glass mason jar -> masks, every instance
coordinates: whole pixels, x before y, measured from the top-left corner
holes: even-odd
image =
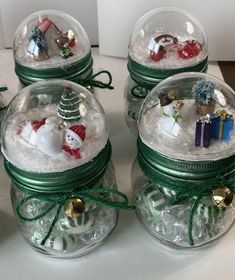
[[[8,94],[7,88],[6,86],[0,85],[0,139],[1,137],[1,125],[4,114],[5,111],[8,103],[7,96],[6,98],[7,92]],[[0,145],[1,143],[1,138],[0,140]]]
[[[74,83],[63,80],[49,80],[35,83],[23,89],[11,102],[4,117],[2,127],[2,151],[5,158],[5,168],[12,181],[11,195],[13,208],[22,234],[28,244],[40,252],[54,257],[69,258],[80,256],[94,250],[112,231],[116,225],[118,217],[118,208],[131,209],[128,205],[128,201],[125,195],[117,191],[115,175],[111,162],[111,145],[108,139],[108,132],[102,107],[91,93],[86,89]]]
[[[63,12],[51,10],[45,10],[39,11],[25,18],[16,31],[14,38],[13,49],[15,64],[15,71],[20,81],[22,87],[26,86],[34,82],[46,79],[58,78],[72,81],[86,87],[90,90],[97,86],[101,86],[111,88],[111,74],[107,71],[100,71],[93,76],[93,59],[91,53],[90,43],[87,34],[79,22],[69,15]],[[109,81],[105,84],[95,79],[99,74],[104,74],[108,76]]]
[[[178,8],[168,7],[153,10],[146,14],[138,20],[134,27],[130,37],[129,45],[128,68],[130,76],[127,80],[124,94],[126,103],[125,110],[126,122],[130,129],[136,133],[137,131],[137,117],[144,98],[153,87],[164,79],[178,73],[185,72],[206,72],[208,63],[207,62],[208,53],[206,36],[203,28],[200,22],[191,14],[187,11]]]
[[[132,184],[134,193],[137,215],[144,226],[153,237],[165,245],[175,248],[193,248],[203,246],[223,236],[233,225],[235,217],[235,203],[233,197],[235,190],[235,156],[234,152],[235,142],[234,122],[235,108],[235,93],[227,84],[215,77],[202,73],[181,73],[168,78],[156,86],[148,95],[141,109],[138,123],[139,135],[137,149],[138,156],[132,167]]]

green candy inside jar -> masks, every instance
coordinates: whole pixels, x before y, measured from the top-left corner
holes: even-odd
[[[198,19],[185,10],[171,7],[165,7],[160,9],[152,10],[139,19],[133,28],[130,38],[129,45],[128,68],[130,75],[126,83],[125,93],[126,103],[126,120],[128,125],[132,131],[136,132],[138,115],[143,100],[154,86],[166,78],[178,73],[187,72],[206,72],[207,68],[207,61],[208,53],[207,40],[204,29]]]
[[[176,248],[193,248],[203,246],[217,239],[225,234],[233,224],[235,216],[235,209],[233,195],[235,188],[235,156],[234,152],[235,140],[234,124],[235,104],[235,94],[229,86],[216,77],[201,73],[181,73],[173,76],[158,84],[148,95],[141,109],[139,119],[138,155],[132,169],[132,182],[136,205],[136,213],[147,230],[155,238],[165,245]],[[204,106],[203,112],[197,108],[199,103]]]
[[[94,250],[109,235],[116,226],[118,215],[118,209],[129,209],[128,201],[125,195],[117,191],[115,175],[111,160],[111,145],[108,139],[108,132],[103,109],[92,93],[83,87],[71,82],[63,80],[49,80],[35,83],[21,90],[11,102],[4,117],[2,127],[2,152],[5,158],[5,168],[11,180],[11,197],[13,207],[20,230],[27,243],[40,252],[54,257],[69,258],[80,256]]]

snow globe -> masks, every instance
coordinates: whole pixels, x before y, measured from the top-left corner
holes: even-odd
[[[2,119],[8,103],[7,96],[8,92],[8,88],[6,86],[2,85],[0,85],[0,129],[1,127],[1,125]],[[0,130],[0,137],[1,135],[1,129]],[[1,144],[1,140],[0,142]]]
[[[69,80],[88,87],[90,90],[93,86],[97,86],[97,80],[94,79],[99,74],[107,74],[109,79],[107,83],[98,82],[98,87],[100,83],[104,87],[111,88],[111,76],[109,72],[104,70],[93,76],[93,68],[92,70],[93,61],[91,53],[90,44],[87,34],[79,22],[69,15],[63,12],[51,10],[44,10],[32,14],[23,20],[16,31],[14,38],[13,49],[15,64],[15,71],[21,83],[22,87],[44,79],[59,78]]]
[[[111,145],[108,139],[108,132],[103,109],[94,96],[85,88],[69,81],[52,79],[45,81],[40,81],[24,88],[12,99],[5,114],[2,125],[2,150],[5,160],[5,168],[12,182],[11,193],[12,205],[22,234],[27,243],[40,252],[54,257],[71,258],[83,255],[93,250],[110,234],[117,224],[118,209],[132,209],[125,195],[117,190],[115,175],[111,160]]]
[[[235,216],[235,203],[233,197],[235,190],[235,134],[234,127],[235,105],[235,93],[226,83],[213,76],[203,73],[192,72],[177,74],[162,81],[150,91],[141,108],[138,123],[139,134],[137,148],[137,158],[133,164],[132,171],[132,185],[134,193],[136,208],[136,214],[147,231],[156,239],[165,245],[175,248],[194,248],[206,245],[224,235],[233,224]]]
[[[168,7],[153,10],[146,14],[138,20],[134,27],[129,40],[129,47],[128,66],[129,76],[127,80],[124,93],[125,97],[125,116],[127,124],[131,130],[135,133],[137,132],[137,119],[142,102],[152,88],[161,81],[166,78],[175,74],[183,72],[206,72],[207,68],[207,59],[208,55],[206,35],[200,22],[191,14],[187,11],[178,8]]]

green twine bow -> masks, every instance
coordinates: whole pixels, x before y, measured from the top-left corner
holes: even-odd
[[[132,210],[136,207],[128,204],[128,199],[125,194],[113,189],[97,188],[92,189],[75,189],[69,193],[56,193],[50,194],[42,193],[30,192],[30,195],[20,201],[16,205],[16,212],[19,218],[27,222],[32,222],[42,218],[55,208],[57,208],[56,213],[51,224],[49,229],[47,233],[41,242],[41,245],[44,245],[49,237],[57,221],[62,208],[68,199],[80,198],[86,202],[95,202],[96,204],[118,209]],[[20,209],[24,204],[32,199],[36,199],[45,201],[51,203],[46,209],[36,216],[32,218],[28,218],[21,214]],[[104,193],[116,195],[123,200],[119,201],[115,201],[100,197],[94,196],[94,194],[106,194]]]
[[[158,164],[151,163],[147,160],[147,156],[145,153],[143,156],[141,149],[144,144],[140,143],[138,151],[138,160],[141,167],[143,171],[152,181],[161,186],[170,190],[172,190],[176,193],[173,199],[171,199],[171,203],[175,203],[187,197],[190,198],[195,198],[189,217],[188,230],[189,244],[194,247],[193,235],[192,237],[193,220],[194,214],[198,207],[199,203],[203,197],[211,197],[213,190],[222,187],[226,186],[235,194],[235,171],[234,167],[228,171],[223,174],[217,173],[218,175],[214,177],[209,179],[199,180],[186,180],[171,176],[165,174],[158,169]]]
[[[102,70],[93,75],[89,78],[81,79],[80,80],[78,79],[76,80],[77,82],[82,84],[85,85],[87,84],[94,87],[104,88],[113,89],[113,86],[111,86],[112,81],[112,77],[110,72],[106,70]],[[101,75],[103,74],[107,74],[108,78],[108,82],[106,83],[99,81],[95,79],[96,77]]]

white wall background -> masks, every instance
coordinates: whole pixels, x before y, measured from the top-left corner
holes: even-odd
[[[82,25],[86,31],[90,40],[91,44],[98,44],[98,38],[97,15],[97,4],[96,0],[67,0],[63,1],[59,0],[0,0],[0,7],[1,11],[0,18],[0,35],[1,35],[1,28],[3,31],[3,41],[5,47],[12,47],[13,37],[16,30],[18,26],[24,18],[33,13],[40,10],[50,9],[59,10],[66,12],[78,20]],[[0,37],[0,47],[1,45],[2,35]]]
[[[209,43],[209,60],[235,60],[235,0],[197,0],[122,0],[67,0],[63,1],[57,0],[0,0],[0,46],[11,47],[14,33],[18,26],[25,17],[34,12],[45,9],[55,9],[65,11],[77,19],[83,26],[88,34],[91,44],[99,44],[101,54],[113,56],[126,57],[130,32],[137,19],[150,10],[162,6],[174,6],[183,8],[192,12],[202,23],[206,30]],[[99,37],[98,34],[98,22],[99,20]],[[97,4],[98,6],[98,20],[97,18]]]
[[[99,41],[100,48],[100,52],[105,55],[124,57],[127,57],[127,52],[129,37],[132,27],[138,19],[140,17],[151,9],[167,6],[173,6],[183,8],[188,10],[196,16],[200,20],[206,31],[208,37],[209,47],[209,60],[235,60],[235,0],[197,0],[129,0],[98,0]]]

